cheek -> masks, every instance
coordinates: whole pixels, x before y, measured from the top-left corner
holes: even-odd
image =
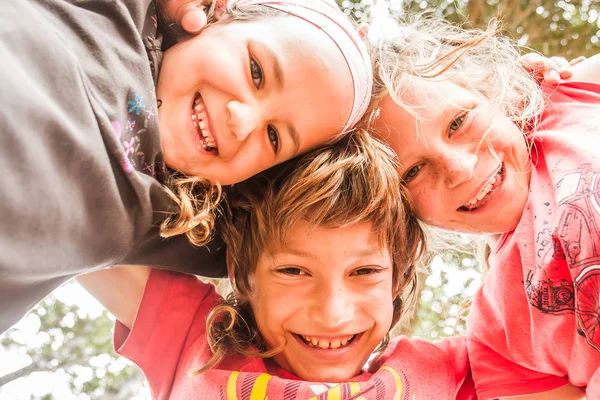
[[[415,185],[411,188],[409,190],[412,201],[413,200],[415,211],[418,217],[423,220],[427,220],[435,215],[442,204],[439,200],[434,199],[440,199],[441,193],[435,193],[434,189],[428,185],[421,182],[426,181],[430,178],[424,176],[420,183]]]
[[[270,346],[275,346],[281,342],[283,334],[283,330],[282,326],[294,310],[290,310],[292,304],[296,304],[290,296],[291,290],[285,291],[269,287],[270,285],[264,285],[255,289],[249,297],[249,301],[258,327],[263,337]],[[282,307],[281,304],[289,304],[289,307]]]

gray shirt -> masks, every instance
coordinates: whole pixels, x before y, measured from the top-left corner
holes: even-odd
[[[21,0],[0,2],[0,333],[19,320],[29,308],[62,283],[77,274],[119,264],[141,264],[211,276],[224,276],[225,266],[219,243],[213,243],[212,249],[192,247],[184,236],[164,241],[158,235],[158,224],[172,205],[160,185],[168,172],[161,153],[153,75],[144,44],[157,48],[155,5],[149,0]]]

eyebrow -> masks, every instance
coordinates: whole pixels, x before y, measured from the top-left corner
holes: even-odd
[[[294,248],[284,246],[272,253],[272,257],[277,257],[277,255],[287,254],[288,255],[293,255],[306,258],[314,258],[314,255],[311,253],[298,248]],[[381,255],[383,250],[378,247],[369,247],[350,254],[356,259],[360,261],[360,259],[372,256]]]

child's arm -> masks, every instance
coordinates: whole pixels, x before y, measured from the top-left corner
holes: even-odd
[[[75,280],[86,289],[91,294],[112,314],[124,325],[131,329],[138,309],[140,305],[146,284],[150,274],[151,268],[142,266],[123,266],[106,269],[93,272],[78,276]]]
[[[528,395],[511,397],[503,397],[499,400],[507,400],[511,399],[518,400],[585,400],[586,398],[585,391],[581,388],[569,384],[546,392]]]
[[[571,80],[600,84],[600,54],[596,54],[596,55],[590,58],[586,59],[580,63],[573,67],[573,75]]]

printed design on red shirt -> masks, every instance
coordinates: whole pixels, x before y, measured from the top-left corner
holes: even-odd
[[[337,384],[317,383],[306,382],[298,380],[281,379],[265,373],[247,373],[235,371],[230,373],[226,387],[221,387],[220,400],[242,400],[261,399],[268,400],[269,398],[285,400],[415,400],[410,397],[409,390],[404,374],[399,374],[392,368],[384,365],[370,380],[363,382],[346,382]]]
[[[591,346],[600,351],[600,171],[595,170],[588,164],[584,164],[574,171],[552,171],[564,175],[556,185],[556,199],[558,212],[553,231],[549,222],[542,222],[550,227],[539,232],[536,238],[537,270],[530,270],[526,278],[526,291],[530,304],[546,313],[554,313],[575,312],[579,331]],[[552,208],[550,203],[544,203],[548,210],[547,219],[552,219]],[[545,218],[538,213],[535,218]]]

